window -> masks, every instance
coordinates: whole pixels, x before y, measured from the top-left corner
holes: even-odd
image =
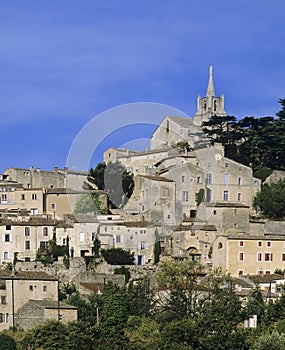
[[[37,215],[38,213],[38,209],[36,208],[31,208],[30,211],[31,215]]]
[[[7,203],[7,194],[1,194],[1,203]]]
[[[21,200],[25,200],[25,194],[21,194]]]
[[[269,247],[271,247],[271,241],[267,241],[269,242],[266,242],[266,246]]]
[[[43,286],[43,291],[46,292],[47,292],[47,286]]]
[[[48,227],[43,227],[43,236],[48,236]]]
[[[33,193],[32,196],[32,200],[37,200],[37,194]]]
[[[51,203],[50,208],[51,206],[51,210],[55,210],[56,208],[56,204],[55,203]]]
[[[132,240],[134,239],[133,235],[130,235],[129,239]]]
[[[273,254],[271,253],[265,253],[265,259],[263,260],[268,261],[273,261]]]
[[[238,273],[239,276],[241,276],[245,273],[244,272],[243,270],[239,270]]]
[[[147,242],[141,242],[140,245],[140,249],[143,250],[147,249]]]
[[[238,193],[237,197],[237,201],[240,202],[241,200],[241,193]]]
[[[107,232],[107,227],[104,227],[104,231]]]
[[[168,221],[170,218],[171,220],[171,215],[169,213],[167,216]]]
[[[244,241],[239,241],[239,246],[242,247],[244,246]]]
[[[3,259],[5,260],[9,260],[10,258],[10,253],[8,252],[4,252],[3,255]]]
[[[216,213],[216,210],[213,210],[213,215],[216,215],[217,211]]]
[[[265,273],[265,275],[270,275],[271,273],[271,271],[270,270],[266,270]]]
[[[91,240],[94,241],[95,241],[97,234],[96,232],[92,232]]]
[[[141,229],[143,230],[140,230],[140,234],[146,234],[146,230],[145,229]]]
[[[283,253],[282,256],[282,261],[285,261],[285,253]]]
[[[32,291],[33,291],[33,285],[29,285],[29,290]]]
[[[260,262],[262,261],[262,254],[263,253],[259,252],[257,254],[257,261]]]
[[[229,174],[224,174],[224,185],[229,185]]]
[[[1,304],[5,305],[6,303],[6,296],[1,296]]]
[[[25,241],[25,248],[26,250],[30,250],[30,241]]]
[[[238,177],[237,183],[239,187],[242,183],[242,178],[240,177]]]
[[[48,241],[41,241],[40,244],[40,250],[43,251],[47,249],[48,249],[48,245],[49,245]]]
[[[199,175],[197,178],[197,183],[200,184],[201,182],[201,177]]]
[[[181,182],[185,182],[185,177],[186,176],[182,175],[181,180]]]
[[[6,225],[6,230],[11,230],[11,225]]]
[[[116,243],[121,243],[121,235],[116,235]]]
[[[229,191],[228,190],[224,190],[223,195],[223,199],[224,201],[228,201],[229,199]]]
[[[30,236],[30,227],[25,227],[25,231],[23,232],[25,232],[25,236]]]
[[[79,238],[80,242],[84,242],[84,232],[82,232],[81,231],[80,236]]]
[[[65,239],[67,238],[64,238],[62,239],[63,245],[66,245],[67,240]]]
[[[229,167],[227,166],[229,165],[226,161],[225,166],[225,167]]]
[[[243,252],[239,252],[239,261],[244,261],[244,253]]]
[[[0,313],[0,323],[8,323],[8,313]]]
[[[4,241],[6,242],[10,242],[10,234],[5,234],[4,237]]]
[[[188,195],[188,191],[182,191],[182,202],[188,202],[189,198]]]
[[[212,174],[211,173],[207,173],[206,176],[206,184],[212,184]]]
[[[262,247],[262,241],[258,241],[257,244],[258,247]]]

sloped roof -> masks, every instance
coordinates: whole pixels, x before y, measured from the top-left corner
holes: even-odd
[[[57,281],[57,277],[50,275],[42,271],[15,271],[13,278],[16,280],[44,280]],[[0,279],[11,279],[12,277],[12,271],[4,270],[0,270]]]

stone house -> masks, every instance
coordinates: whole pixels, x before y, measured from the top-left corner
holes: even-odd
[[[53,300],[33,300],[31,299],[19,308],[15,314],[15,328],[23,330],[27,330],[39,325],[47,320],[59,320],[64,323],[72,321],[77,321],[77,308],[66,303]]]
[[[0,330],[8,329],[11,327],[16,327],[16,313],[19,309],[21,307],[30,300],[49,300],[58,301],[58,280],[56,277],[49,275],[44,272],[18,271],[14,271],[0,270],[0,293],[1,301],[0,324]]]

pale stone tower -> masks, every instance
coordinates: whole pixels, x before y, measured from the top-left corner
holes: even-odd
[[[226,116],[226,113],[224,109],[224,96],[222,93],[221,97],[216,97],[215,94],[213,79],[213,69],[212,64],[209,69],[209,79],[206,96],[205,98],[201,98],[199,94],[197,101],[197,111],[194,117],[194,125],[201,125],[204,121],[208,121],[213,115]]]

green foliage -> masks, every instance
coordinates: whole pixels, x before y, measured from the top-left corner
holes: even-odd
[[[116,161],[115,163],[110,162],[106,165],[105,163],[98,163],[96,168],[90,168],[89,173],[87,178],[88,182],[85,182],[84,187],[86,189],[93,189],[96,187],[107,192],[109,200],[109,205],[115,208],[121,207],[126,203],[128,198],[132,195],[134,187],[134,182],[132,176],[120,162]]]
[[[153,294],[150,287],[150,280],[147,276],[138,280],[131,281],[128,288],[129,304],[129,311],[131,315],[138,316],[149,316],[151,312],[152,305]]]
[[[101,242],[98,237],[98,235],[97,233],[93,244],[93,254],[95,257],[99,257],[100,256],[100,252]]]
[[[273,170],[267,167],[257,167],[255,171],[254,172],[253,176],[262,180],[263,183],[266,179],[266,178],[272,174]]]
[[[154,252],[154,263],[156,266],[159,262],[160,258],[161,248],[160,237],[159,237],[157,229],[155,229],[155,235]]]
[[[255,172],[264,167],[271,169],[285,169],[285,154],[284,150],[285,144],[285,99],[280,99],[279,102],[282,106],[282,110],[276,113],[278,119],[269,116],[258,118],[252,117],[245,117],[237,122],[236,117],[226,116],[214,116],[208,121],[203,123],[202,127],[208,138],[214,142],[221,142],[225,147],[225,156],[244,164],[251,166]]]
[[[273,219],[281,219],[285,217],[285,179],[277,181],[277,183],[267,184],[262,184],[261,191],[257,193],[256,197],[254,198],[253,205],[255,209],[260,211],[264,216]]]
[[[97,193],[88,193],[86,194],[81,194],[79,198],[74,207],[74,213],[76,214],[80,214],[93,213],[97,214],[102,212],[102,204]]]
[[[101,253],[107,263],[111,265],[134,265],[135,260],[134,255],[134,254],[121,248],[111,248],[109,249],[103,249],[102,248]]]
[[[193,147],[192,149],[187,141],[179,141],[181,142],[177,142],[176,146],[174,147],[178,149],[179,153],[182,153],[186,151],[189,152],[193,150]]]
[[[203,270],[203,266],[195,262],[185,261],[181,262],[172,260],[174,261],[165,261],[160,263],[157,279],[158,286],[163,290],[166,289],[170,292],[166,296],[163,291],[160,301],[161,310],[164,310],[165,316],[171,318],[175,317],[182,318],[192,317],[197,313],[199,295],[201,295],[201,291],[197,281]]]
[[[6,334],[0,333],[0,350],[16,350],[17,348],[17,346],[15,340],[10,336]]]
[[[272,333],[266,333],[259,336],[256,340],[253,345],[252,350],[266,350],[270,349],[279,350],[284,350],[285,348],[285,336],[284,334],[280,334],[276,331]]]
[[[257,319],[259,323],[263,318],[265,314],[266,306],[263,299],[260,289],[256,288],[250,292],[247,302],[246,309],[246,313],[248,317],[255,315],[257,315]]]
[[[204,200],[205,198],[205,189],[200,189],[197,194],[196,197],[196,201],[198,207]]]

